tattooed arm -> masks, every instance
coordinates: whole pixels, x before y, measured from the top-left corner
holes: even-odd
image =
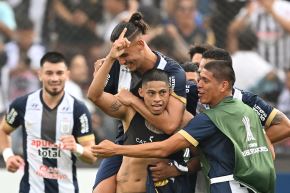
[[[270,126],[267,129],[266,127],[266,131],[267,135],[272,143],[275,143],[281,141],[286,138],[289,137],[290,137],[290,121],[286,116],[286,115],[279,111],[278,111],[271,122]]]

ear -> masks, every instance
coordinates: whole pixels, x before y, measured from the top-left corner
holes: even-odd
[[[145,45],[145,44],[144,40],[140,39],[137,41],[137,45],[140,46],[144,47]]]
[[[221,91],[224,92],[228,91],[229,89],[229,82],[227,81],[222,81],[221,86]]]
[[[38,68],[37,73],[40,83],[42,80],[42,76],[41,69],[39,69]]]
[[[71,74],[70,70],[67,70],[66,74],[67,73],[66,81],[70,79],[70,72]]]
[[[138,91],[140,97],[144,97],[144,90],[141,88],[139,88]]]

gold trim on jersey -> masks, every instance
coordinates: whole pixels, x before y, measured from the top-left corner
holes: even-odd
[[[92,134],[83,136],[77,138],[77,141],[81,143],[82,142],[90,141],[91,140],[95,140],[95,138],[94,134]]]
[[[178,95],[174,92],[172,92],[171,95],[182,102],[182,103],[186,104],[187,103],[186,98],[183,97]]]
[[[196,147],[197,145],[198,147],[199,142],[195,139],[188,133],[184,130],[181,130],[177,132],[180,134],[188,141],[193,145]]]
[[[168,180],[166,179],[164,180],[158,181],[154,183],[155,187],[159,187],[164,186],[167,184],[168,184]]]
[[[265,128],[268,128],[271,124],[275,116],[277,115],[278,111],[275,107],[270,114],[265,124]]]

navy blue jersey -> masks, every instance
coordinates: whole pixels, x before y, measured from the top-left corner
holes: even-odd
[[[6,120],[9,125],[14,128],[22,126],[23,132],[23,148],[25,163],[25,172],[20,184],[20,192],[24,193],[35,192],[54,192],[58,193],[71,192],[78,192],[78,187],[76,175],[76,165],[75,167],[76,158],[74,154],[67,150],[63,149],[59,139],[63,135],[73,135],[77,141],[85,141],[95,139],[91,127],[91,118],[87,108],[83,103],[74,98],[70,94],[65,94],[57,107],[51,109],[43,102],[41,89],[28,95],[18,98],[10,105]]]
[[[211,167],[208,176],[211,178],[223,176],[233,174],[235,160],[234,162],[234,150],[233,146],[231,142],[214,124],[209,118],[208,116],[203,113],[199,113],[195,118],[191,120],[185,128],[179,131],[180,134],[189,141],[192,145],[197,146],[201,149],[207,158]],[[214,186],[222,186],[229,187],[229,182],[221,182],[223,183],[212,184],[210,188],[215,191],[216,187]],[[227,152],[226,154],[223,152]]]
[[[258,115],[263,126],[269,127],[270,126],[272,121],[276,114],[277,114],[278,110],[273,107],[266,102],[258,96],[250,92],[245,91],[234,88],[233,91],[233,96],[234,98],[242,100],[242,102],[251,107]]]

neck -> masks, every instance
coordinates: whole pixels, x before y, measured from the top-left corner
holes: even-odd
[[[209,104],[210,108],[213,108],[221,102],[227,97],[233,96],[231,95],[233,94],[228,92],[226,93],[223,95],[222,95],[214,101],[213,102]]]
[[[54,96],[49,94],[50,93],[47,93],[43,88],[43,91],[42,96],[43,100],[48,107],[52,109],[53,109],[58,105],[64,94],[64,91],[63,91],[59,94]]]
[[[146,48],[146,53],[144,59],[144,63],[142,64],[142,68],[138,70],[141,74],[143,74],[149,70],[153,69],[155,64],[157,60],[157,55],[153,52],[152,51],[152,50],[148,48],[147,50]]]

